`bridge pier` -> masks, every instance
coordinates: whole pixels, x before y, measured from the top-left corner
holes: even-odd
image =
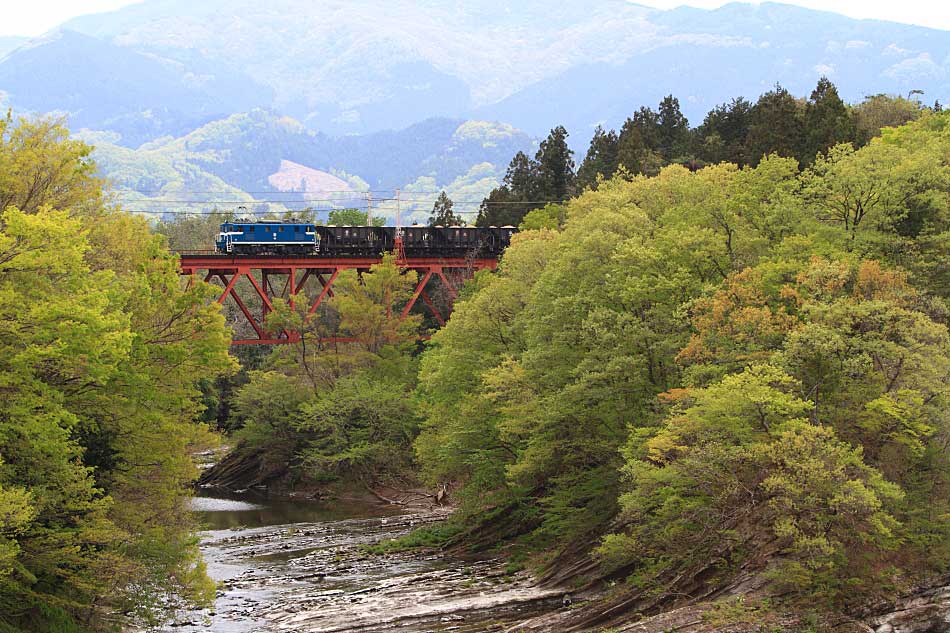
[[[314,257],[247,256],[222,255],[211,252],[180,252],[180,273],[194,278],[203,272],[206,283],[219,279],[223,289],[217,300],[222,305],[229,299],[237,306],[256,336],[249,338],[239,338],[232,341],[234,345],[270,345],[300,342],[300,333],[291,331],[267,332],[264,320],[273,309],[273,299],[282,298],[290,301],[301,292],[309,280],[316,279],[322,289],[307,310],[308,316],[314,315],[325,300],[333,296],[332,288],[341,271],[354,270],[365,272],[382,261],[382,257],[356,257],[338,258]],[[480,269],[495,269],[497,261],[493,259],[447,258],[407,258],[399,263],[404,270],[415,270],[420,276],[410,300],[400,313],[400,318],[405,318],[420,300],[440,326],[445,324],[448,315],[443,315],[426,290],[434,278],[438,278],[449,297],[449,308],[458,295],[458,286]],[[247,280],[255,298],[261,302],[261,319],[257,319],[240,293],[238,283],[242,278]],[[272,282],[272,276],[286,276],[283,286],[277,293]],[[344,338],[332,338],[323,342],[353,342]]]

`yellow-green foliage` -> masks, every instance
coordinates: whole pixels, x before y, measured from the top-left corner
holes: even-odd
[[[7,204],[0,215],[0,522],[0,626],[36,630],[74,630],[72,621],[95,627],[122,611],[147,624],[161,621],[182,601],[210,602],[215,594],[199,557],[187,506],[188,489],[196,473],[189,451],[211,441],[210,433],[195,420],[201,409],[195,379],[230,371],[229,336],[216,305],[208,306],[210,289],[201,283],[187,289],[178,274],[176,260],[143,221],[104,207],[87,146],[67,139],[67,132],[51,121],[9,121],[0,126],[0,199]]]
[[[291,475],[319,481],[344,477],[369,479],[387,473],[405,474],[410,470],[411,442],[417,432],[418,421],[410,394],[415,384],[416,366],[409,352],[414,348],[421,318],[415,314],[401,320],[400,313],[415,289],[415,273],[403,274],[390,254],[360,278],[352,270],[340,275],[323,318],[308,319],[309,301],[300,294],[291,301],[275,300],[275,311],[268,316],[267,326],[275,330],[286,328],[303,333],[302,344],[270,356],[268,370],[251,372],[249,382],[237,391],[234,403],[234,425],[242,427],[235,437],[247,446],[266,450],[268,460],[276,464],[293,464]],[[321,346],[319,336],[348,337],[352,342]]]

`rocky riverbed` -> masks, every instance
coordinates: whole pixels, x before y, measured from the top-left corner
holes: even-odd
[[[442,509],[405,511],[397,507],[359,503],[275,502],[248,497],[226,499],[198,497],[194,507],[209,529],[202,533],[201,545],[211,576],[221,584],[214,610],[182,614],[167,631],[231,633],[265,632],[430,631],[501,631],[531,617],[561,608],[561,593],[537,588],[526,572],[510,573],[504,560],[496,558],[460,559],[437,552],[376,555],[366,553],[361,546],[404,535],[416,527],[446,518]]]

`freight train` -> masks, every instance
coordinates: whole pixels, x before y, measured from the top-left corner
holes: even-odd
[[[377,257],[394,250],[397,231],[396,227],[354,226],[323,226],[304,221],[228,221],[221,225],[219,234],[215,242],[215,250],[220,254],[344,257]],[[414,225],[400,228],[404,250],[407,257],[474,257],[497,258],[510,243],[512,235],[518,231],[515,227],[429,226]]]

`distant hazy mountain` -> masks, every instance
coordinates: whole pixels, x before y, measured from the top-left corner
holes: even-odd
[[[0,58],[1,58],[16,48],[27,42],[29,38],[13,36],[0,36]]]
[[[120,132],[126,145],[136,145],[165,134],[181,134],[209,121],[272,100],[273,91],[236,72],[230,72],[218,65],[213,70],[205,60],[195,59],[190,64],[158,56],[64,29],[20,47],[8,54],[0,64],[0,89],[8,94],[9,102],[19,110],[68,112],[72,128],[86,127]]]
[[[219,115],[265,106],[302,121],[308,128],[333,135],[402,128],[431,117],[500,119],[538,136],[562,122],[578,137],[586,136],[597,122],[615,125],[641,104],[653,105],[665,94],[674,93],[693,122],[715,104],[741,94],[753,99],[778,81],[797,94],[807,94],[821,75],[830,76],[846,99],[857,100],[869,93],[924,90],[926,99],[950,97],[950,32],[877,21],[858,21],[830,13],[777,4],[731,4],[714,11],[684,8],[662,12],[621,0],[593,0],[583,3],[553,3],[547,0],[445,2],[432,0],[147,0],[114,12],[74,19],[63,26],[63,35],[38,41],[0,61],[0,88],[16,108],[73,111],[74,125],[119,131],[128,146],[164,133],[180,134]]]
[[[753,100],[779,82],[794,94],[807,97],[822,74],[836,83],[843,98],[853,102],[881,92],[905,95],[911,90],[922,89],[927,100],[950,98],[950,32],[879,21],[855,20],[837,14],[772,3],[757,5],[733,3],[713,11],[684,7],[650,14],[649,21],[663,36],[661,42],[623,60],[591,62],[571,68],[529,86],[495,104],[477,109],[478,117],[498,118],[537,133],[532,121],[558,121],[581,133],[598,121],[618,126],[638,104],[655,106],[664,95],[675,94],[694,126],[709,110],[732,97],[743,96]]]

